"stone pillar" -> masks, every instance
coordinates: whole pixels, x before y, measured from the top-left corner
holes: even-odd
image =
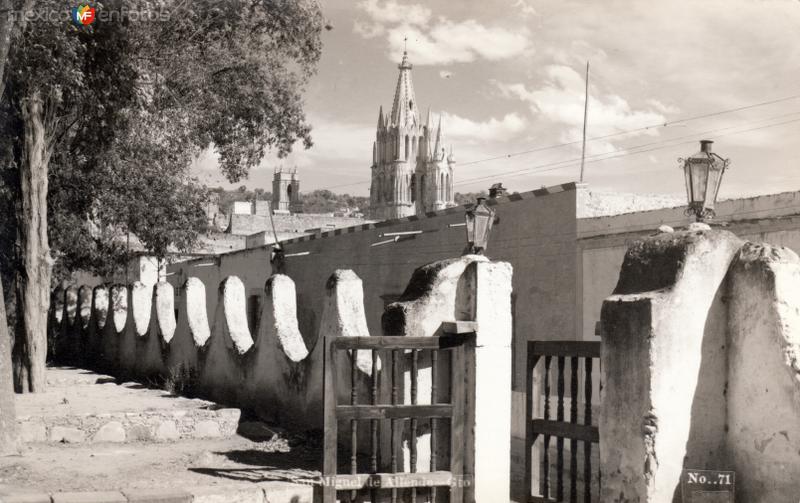
[[[604,332],[602,351],[602,410],[599,421],[602,482],[601,502],[670,503],[679,492],[680,475],[685,462],[693,468],[719,468],[724,459],[726,406],[724,393],[726,370],[724,352],[727,315],[719,311],[725,309],[720,294],[727,271],[742,243],[732,233],[712,230],[704,224],[693,224],[687,232],[668,232],[634,243],[626,254],[615,293],[604,302],[601,316]]]
[[[795,502],[800,494],[800,292],[800,259],[792,250],[749,243],[742,250],[739,259],[731,272],[731,293],[729,327],[728,437],[727,444],[736,474],[737,501],[752,503]]]
[[[382,320],[384,333],[388,335],[441,336],[442,321],[477,321],[474,456],[475,501],[482,502],[508,500],[510,496],[511,414],[512,317],[511,312],[512,269],[509,263],[488,261],[485,256],[469,255],[455,259],[443,260],[426,265],[416,270],[400,300],[387,307]],[[420,358],[418,380],[418,404],[429,403],[431,387],[430,358]],[[417,434],[417,471],[426,471],[430,461],[430,433],[426,431]],[[404,403],[410,403],[410,371],[404,372]],[[409,447],[407,439],[404,443],[405,470],[409,470]]]
[[[475,502],[508,501],[510,497],[511,419],[512,313],[511,308],[512,266],[505,262],[473,262],[467,271],[475,277],[474,300],[474,318],[478,325],[476,355],[475,427]]]

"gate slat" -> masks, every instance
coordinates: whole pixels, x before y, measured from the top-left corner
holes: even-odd
[[[378,472],[378,425],[379,422],[376,418],[370,421],[371,431],[371,447],[370,468],[372,475]],[[378,405],[378,370],[377,366],[378,358],[378,351],[373,349],[371,353],[371,405]],[[370,491],[370,501],[376,501],[377,495],[377,491],[373,485]]]
[[[527,356],[525,418],[525,426],[526,430],[525,439],[525,459],[524,486],[525,490],[524,495],[527,498],[532,496],[532,451],[534,443],[534,438],[532,428],[533,410],[534,396],[533,398],[534,370],[539,357],[529,350]]]
[[[570,357],[575,356],[583,358],[600,358],[600,343],[596,341],[530,341],[529,346],[536,355],[545,356],[557,356]]]
[[[351,474],[358,474],[357,463],[357,451],[358,447],[357,442],[358,422],[355,418],[350,420],[351,432],[351,457],[350,461],[351,467]],[[357,402],[357,385],[358,381],[357,364],[357,351],[353,350],[351,354],[350,362],[351,372],[351,405],[355,406]],[[350,495],[351,500],[355,501],[357,497],[357,491],[353,490]]]
[[[438,350],[435,349],[431,351],[431,404],[438,404]],[[437,471],[437,460],[438,452],[437,448],[438,428],[438,422],[435,417],[431,417],[430,422],[431,431],[430,446],[431,451],[430,462],[430,471],[433,472]],[[436,503],[437,491],[435,487],[431,487],[430,492],[430,497],[431,503]]]
[[[570,423],[574,424],[577,423],[578,407],[578,366],[579,358],[573,355],[570,359]],[[577,503],[577,457],[578,443],[576,439],[570,439],[570,503]]]
[[[549,450],[550,436],[545,432],[543,454],[544,476],[542,482],[542,494],[545,498],[549,498],[550,493],[549,480],[550,467],[549,464]],[[545,402],[544,409],[544,417],[547,422],[550,418],[550,383],[549,379],[551,359],[551,356],[545,356],[544,381],[544,398]],[[534,430],[534,435],[536,434]]]
[[[558,372],[557,381],[557,421],[564,422],[564,397],[565,387],[564,376],[565,360],[563,356],[557,356],[557,368]],[[558,501],[562,501],[564,494],[563,466],[564,456],[564,438],[560,436],[556,439],[557,449],[557,457],[556,478],[557,482],[556,493],[556,497]]]
[[[584,360],[585,370],[584,393],[585,399],[584,424],[588,426],[592,425],[592,369],[593,361],[591,357]],[[584,440],[584,503],[591,503],[591,484],[592,478],[591,463],[592,443]]]
[[[338,429],[336,413],[336,391],[337,393],[335,354],[333,343],[334,337],[325,335],[323,340],[324,344],[323,364],[324,368],[323,391],[324,432],[323,477],[322,483],[316,489],[325,503],[336,503],[336,486],[330,478],[337,473],[337,451]]]
[[[463,452],[464,448],[465,408],[463,400],[452,400],[452,411],[450,453],[451,472],[462,473],[464,468]],[[464,348],[462,346],[451,350],[451,370],[450,374],[451,386],[451,396],[460,397],[465,396],[465,377],[461,370],[464,366]],[[450,501],[463,502],[463,488],[460,483],[456,483],[451,486],[450,493]]]
[[[375,406],[369,405],[340,405],[336,407],[336,412],[339,418],[344,419],[357,420],[380,419],[389,419],[396,420],[410,418],[427,418],[431,417],[446,418],[453,416],[453,406],[449,404],[423,405],[402,405],[380,404]]]
[[[534,433],[534,438],[540,435],[551,436],[597,443],[599,440],[599,434],[596,427],[552,420],[534,419],[532,421]]]
[[[391,470],[394,475],[398,472],[397,454],[400,447],[401,434],[397,427],[397,420],[393,417],[390,422],[391,428],[391,438],[390,442],[391,456]],[[391,402],[392,406],[396,407],[398,402],[398,349],[393,349],[391,353],[391,380],[392,384],[391,391]],[[392,503],[397,503],[397,489],[392,487]]]
[[[417,425],[418,419],[414,416],[411,420],[410,447],[410,469],[411,473],[417,473]],[[418,379],[418,350],[412,350],[411,391],[411,405],[417,405]],[[414,486],[411,490],[411,503],[416,503],[417,490]]]

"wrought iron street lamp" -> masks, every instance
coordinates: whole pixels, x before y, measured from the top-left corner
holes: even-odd
[[[696,221],[701,222],[714,217],[715,213],[714,209],[723,175],[730,162],[728,159],[724,159],[712,151],[713,140],[700,140],[701,148],[699,152],[685,159],[678,159],[684,170],[688,204],[686,215],[695,215]]]
[[[272,266],[272,273],[282,274],[284,272],[285,262],[285,253],[283,249],[280,245],[280,243],[275,243],[272,247],[270,251],[270,263]]]
[[[468,245],[465,254],[483,254],[488,245],[488,241],[492,226],[494,222],[495,212],[493,209],[486,205],[486,198],[480,196],[477,200],[477,204],[467,210],[465,216]]]

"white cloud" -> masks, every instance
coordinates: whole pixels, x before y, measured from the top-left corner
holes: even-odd
[[[528,29],[511,30],[498,26],[487,26],[472,19],[461,21],[454,21],[442,16],[432,21],[431,10],[418,4],[400,5],[391,0],[382,4],[375,0],[367,0],[360,3],[359,8],[369,17],[368,21],[358,20],[354,21],[354,32],[365,38],[372,38],[383,35],[387,37],[391,60],[399,60],[406,46],[412,63],[420,65],[448,64],[471,62],[481,58],[492,62],[519,56],[531,49],[531,44]]]
[[[353,28],[354,32],[362,37],[367,39],[374,38],[381,35],[385,34],[385,29],[382,25],[373,23],[365,22],[359,20],[355,20]]]
[[[594,68],[598,65],[603,65],[608,56],[605,50],[584,40],[571,40],[568,45],[564,45],[560,44],[554,47],[548,47],[545,51],[558,64],[569,66],[584,66],[588,60]]]
[[[360,9],[366,12],[373,22],[381,24],[398,24],[421,25],[427,24],[431,17],[432,13],[430,9],[424,6],[417,4],[406,4],[402,5],[392,0],[388,0],[381,5],[378,0],[364,0],[358,4]]]
[[[389,0],[381,5],[378,0],[364,0],[358,4],[358,8],[367,14],[369,21],[355,19],[354,24],[354,32],[364,38],[373,38],[385,34],[388,26],[396,25],[415,26],[425,26],[431,18],[432,13],[430,9],[419,4],[401,5],[393,0]]]
[[[443,127],[446,137],[478,142],[485,141],[508,141],[523,131],[528,127],[527,120],[516,113],[508,113],[499,120],[493,117],[486,121],[476,121],[453,114],[443,113]]]
[[[531,4],[529,0],[516,0],[513,4],[513,6],[519,9],[523,16],[530,16],[537,15],[537,11],[535,9]]]
[[[400,58],[405,47],[405,37],[408,36],[408,51],[410,60],[416,65],[442,65],[472,62],[480,58],[490,61],[497,61],[519,56],[530,48],[527,32],[516,32],[497,27],[487,27],[473,20],[458,22],[441,19],[433,27],[427,30],[405,25],[391,28],[387,31],[391,58],[395,60]]]
[[[544,85],[537,89],[529,89],[522,83],[508,84],[494,82],[505,97],[513,97],[527,103],[533,115],[538,118],[545,119],[562,127],[560,142],[572,142],[581,138],[584,110],[585,82],[583,76],[573,69],[562,65],[552,65],[545,68],[546,79]],[[665,117],[660,112],[649,109],[636,110],[621,96],[614,94],[601,95],[596,89],[590,87],[587,128],[589,137],[604,136],[641,128],[665,122]],[[611,142],[596,141],[587,146],[591,153],[609,152],[616,149]],[[618,139],[641,135],[658,135],[657,129],[653,128],[620,135]]]
[[[679,108],[673,105],[669,105],[665,104],[658,100],[654,99],[649,99],[646,103],[658,111],[664,114],[676,114],[680,112]]]

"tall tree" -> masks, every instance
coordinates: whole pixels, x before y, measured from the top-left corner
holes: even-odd
[[[95,117],[109,101],[102,91],[88,84],[104,79],[110,84],[123,84],[114,80],[113,65],[98,65],[93,57],[98,52],[91,36],[66,20],[51,16],[43,16],[25,27],[18,43],[13,44],[9,52],[6,115],[13,140],[13,163],[16,168],[16,218],[18,265],[16,281],[17,328],[13,352],[15,384],[19,392],[42,391],[45,385],[47,314],[49,307],[52,263],[48,234],[48,190],[50,162],[56,150],[66,144],[72,129],[86,109]],[[35,6],[38,11],[63,12],[63,3],[53,0],[38,0]]]
[[[302,110],[302,90],[320,57],[322,18],[319,5],[314,0],[244,0],[183,2],[178,0],[110,0],[98,6],[97,22],[90,26],[77,26],[52,16],[35,22],[11,48],[3,127],[11,141],[10,172],[3,176],[15,199],[18,260],[17,293],[17,335],[14,348],[16,381],[19,391],[41,391],[44,387],[46,324],[52,268],[48,220],[73,224],[56,232],[54,256],[64,263],[87,254],[71,248],[74,243],[95,243],[98,250],[113,249],[115,231],[135,232],[147,248],[163,255],[169,245],[188,247],[201,226],[197,204],[205,195],[188,175],[190,160],[202,149],[214,147],[219,155],[223,172],[232,182],[241,179],[271,150],[285,156],[297,142],[311,146],[310,130]],[[36,9],[58,12],[64,4],[57,0],[37,0]],[[158,9],[157,20],[140,14]],[[123,15],[103,17],[101,9]],[[59,189],[57,194],[48,193],[49,184]],[[137,20],[123,13],[138,12]]]
[[[2,272],[0,269],[0,455],[16,454],[18,449],[18,442],[12,368],[11,343],[6,312],[6,303],[3,286]],[[16,9],[12,0],[0,0],[0,101],[4,93],[5,81],[5,71],[9,49],[26,22],[28,14],[32,8],[33,0],[26,0]]]

